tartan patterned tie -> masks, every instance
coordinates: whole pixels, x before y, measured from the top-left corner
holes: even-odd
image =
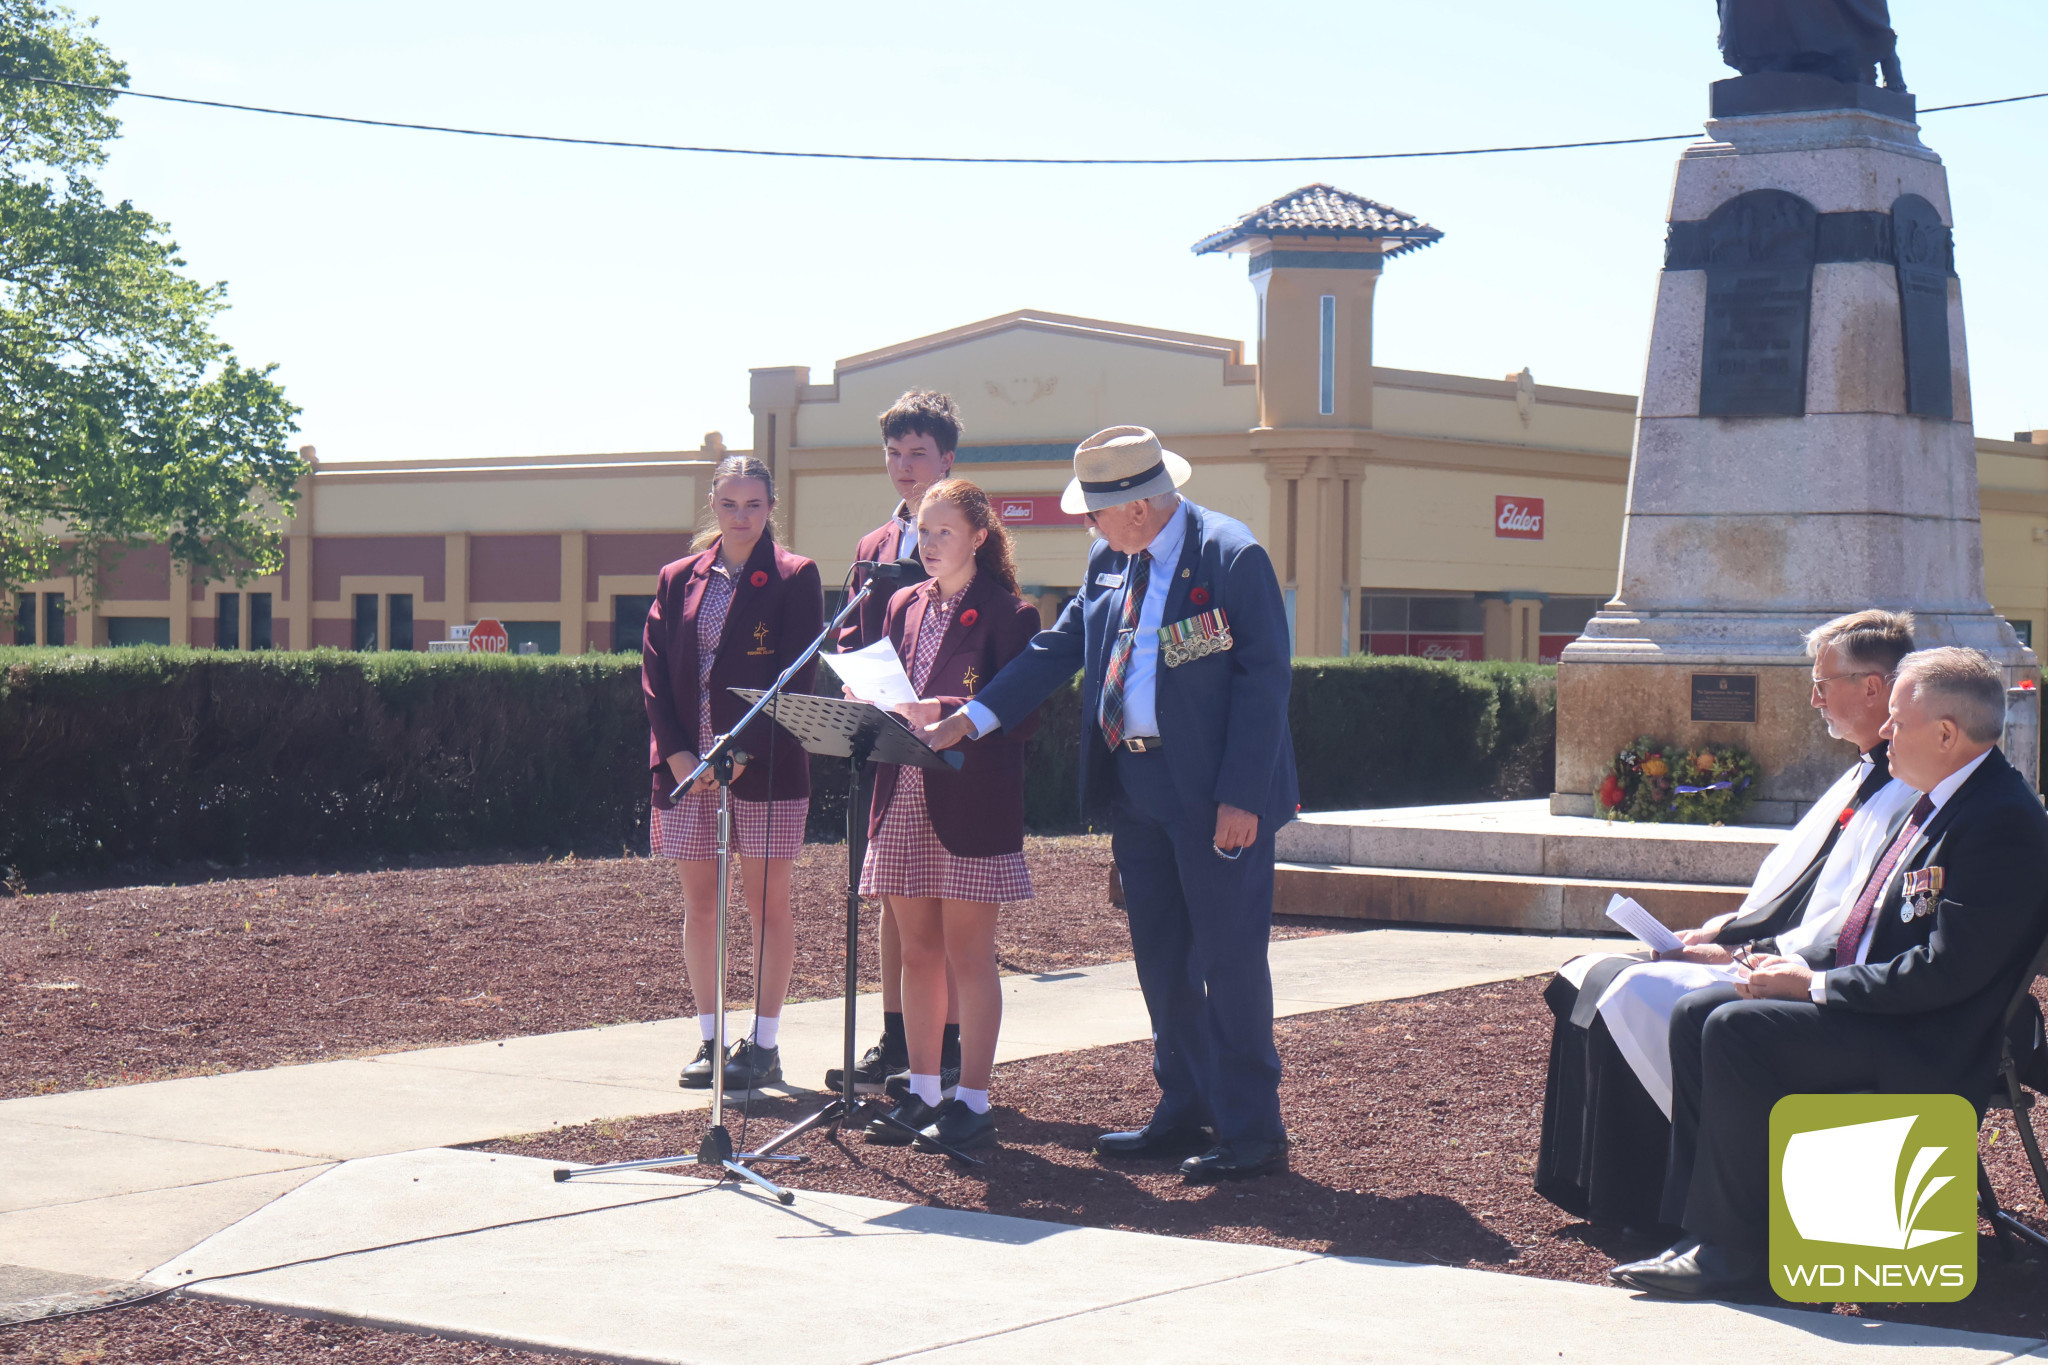
[[[1125,696],[1124,692],[1130,669],[1143,602],[1149,585],[1149,568],[1151,557],[1148,550],[1141,550],[1130,559],[1126,595],[1118,632],[1105,673],[1101,711],[1102,732],[1110,748],[1117,749],[1123,738]]]
[[[1890,874],[1934,809],[1930,796],[1922,795],[1912,810],[1906,823],[1867,881],[1851,913],[1841,928],[1836,947],[1834,967],[1855,965],[1861,939]]]

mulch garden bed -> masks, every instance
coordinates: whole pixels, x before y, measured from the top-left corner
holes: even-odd
[[[568,859],[274,876],[0,896],[0,1098],[688,1015],[695,1009],[681,969],[681,899],[675,872],[663,859]],[[1029,839],[1036,899],[1005,914],[998,941],[1005,971],[1035,973],[1118,960],[1131,953],[1123,915],[1106,901],[1110,860],[1106,836]],[[844,973],[844,845],[806,845],[794,871],[797,938],[793,1001],[839,995]],[[741,1011],[752,1004],[751,950],[743,927],[731,939],[728,999]],[[872,903],[864,911],[862,982],[872,989],[878,979]],[[1279,937],[1329,931],[1328,922],[1305,921],[1277,927]]]
[[[1122,1045],[1016,1062],[999,1067],[993,1086],[1002,1144],[977,1171],[907,1150],[809,1139],[794,1147],[814,1160],[770,1173],[794,1187],[1094,1226],[1603,1283],[1611,1265],[1662,1249],[1575,1220],[1538,1197],[1531,1188],[1551,1020],[1535,978],[1280,1020],[1277,1029],[1285,1070],[1281,1100],[1293,1141],[1291,1173],[1239,1185],[1185,1187],[1167,1162],[1098,1162],[1090,1152],[1098,1131],[1143,1123],[1155,1097],[1148,1044]],[[1843,1306],[1839,1312],[2037,1338],[2048,1334],[2048,1261],[2005,1262],[1988,1237],[1981,1246],[1979,1286],[1968,1301],[1952,1305]],[[695,1113],[597,1125],[491,1144],[489,1150],[592,1164],[694,1149],[704,1119]],[[2012,1134],[1985,1148],[1997,1189],[2040,1227],[2048,1220]],[[813,1101],[783,1099],[751,1106],[755,1140],[807,1111]]]
[[[173,1297],[125,1309],[30,1323],[0,1331],[0,1360],[65,1365],[199,1365],[200,1361],[242,1362],[248,1365],[304,1365],[311,1360],[337,1365],[599,1365],[588,1358],[506,1349],[481,1343],[409,1334],[295,1317],[240,1306]]]

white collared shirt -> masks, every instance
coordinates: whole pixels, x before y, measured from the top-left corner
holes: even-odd
[[[1937,783],[1927,795],[1932,807],[1921,828],[1925,827],[1987,758],[1990,753],[1988,749]],[[1854,960],[1857,965],[1866,965],[1880,917],[1874,912],[1863,927]],[[1826,1004],[1826,972],[1816,972],[1810,981],[1809,996],[1815,1003]],[[1880,890],[1879,900],[1884,896]]]
[[[899,536],[896,552],[896,559],[907,558],[915,554],[918,544],[918,528],[917,523],[906,502],[900,501],[893,518],[898,525]]]
[[[1145,596],[1141,604],[1129,669],[1124,682],[1123,736],[1159,737],[1156,698],[1160,630],[1168,596],[1178,567],[1185,535],[1185,506],[1178,506],[1147,548],[1151,558]],[[1137,558],[1131,555],[1126,561],[1124,594],[1129,593]],[[1120,600],[1116,609],[1116,620],[1120,623],[1125,606]]]

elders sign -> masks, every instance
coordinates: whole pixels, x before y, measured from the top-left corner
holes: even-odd
[[[1510,538],[1540,540],[1544,538],[1544,499],[1538,498],[1495,496],[1495,533],[1497,538]]]

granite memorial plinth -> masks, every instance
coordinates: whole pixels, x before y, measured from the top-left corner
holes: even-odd
[[[1776,73],[1720,83],[1715,107],[1747,111],[1713,118],[1678,163],[1632,464],[1617,594],[1560,657],[1556,814],[1597,814],[1595,791],[1618,750],[1639,735],[1743,746],[1764,772],[1752,820],[1789,822],[1840,773],[1851,754],[1812,715],[1804,633],[1834,616],[1874,605],[1915,612],[1919,643],[1968,645],[1992,653],[2015,684],[2038,676],[2034,655],[1990,606],[1985,591],[1967,356],[1946,171],[1913,122],[1911,98],[1861,85]],[[1696,676],[1742,677],[1750,717],[1697,707]]]

